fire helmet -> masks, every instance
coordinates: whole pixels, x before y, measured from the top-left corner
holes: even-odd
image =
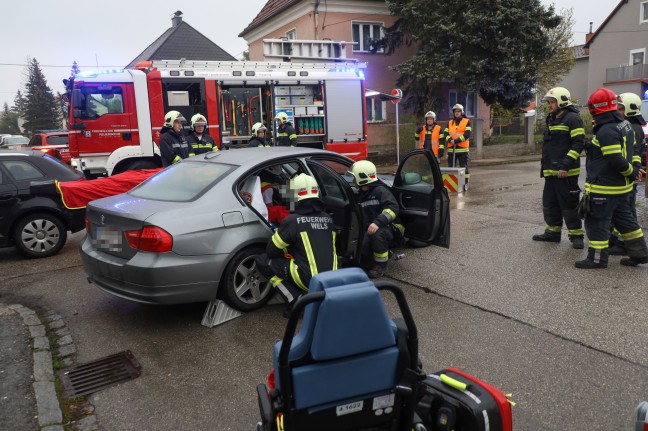
[[[258,122],[254,124],[251,130],[253,135],[255,135],[256,136],[259,131],[265,131],[268,129],[260,122]]]
[[[371,162],[367,160],[363,160],[354,163],[351,168],[348,172],[354,176],[356,184],[360,186],[366,185],[374,182],[378,180],[376,169],[376,166]]]
[[[559,108],[564,108],[568,106],[572,105],[571,97],[570,93],[566,88],[560,87],[554,87],[548,91],[545,95],[542,100],[546,102],[551,98],[556,99]]]
[[[281,124],[285,124],[289,122],[288,119],[288,115],[284,112],[280,112],[275,116],[275,120],[279,120]]]
[[[615,93],[608,89],[604,88],[599,88],[590,96],[587,102],[587,106],[591,115],[594,116],[608,112],[617,111],[617,97]]]
[[[196,126],[206,126],[207,124],[207,120],[202,114],[198,113],[194,115],[193,115],[191,119],[191,126],[194,131]]]
[[[627,117],[643,115],[640,110],[641,106],[641,100],[639,96],[633,93],[623,93],[619,95],[618,102],[619,105],[623,105],[625,109],[624,114]]]
[[[425,118],[434,118],[432,119],[436,120],[436,116],[435,112],[431,111],[429,111],[425,114]]]
[[[452,108],[452,110],[453,114],[455,110],[461,110],[459,111],[463,114],[464,113],[464,109],[463,105],[459,104],[455,104]]]
[[[167,113],[166,112],[164,126],[171,128],[173,127],[175,121],[179,121],[182,123],[186,123],[186,119],[183,116],[179,111],[172,110]]]
[[[315,198],[319,198],[319,186],[317,182],[313,177],[303,173],[296,176],[290,180],[290,188],[293,192],[293,196],[296,203],[306,199]]]

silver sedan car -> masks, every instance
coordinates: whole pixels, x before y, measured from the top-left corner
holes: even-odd
[[[362,216],[352,184],[353,176],[347,173],[354,161],[342,155],[322,150],[277,147],[273,148],[249,148],[199,155],[172,165],[126,193],[93,201],[87,207],[87,236],[81,246],[81,253],[89,281],[107,292],[130,300],[154,304],[175,304],[222,299],[232,307],[242,311],[249,311],[263,306],[273,293],[270,285],[256,269],[254,257],[263,252],[277,225],[276,211],[268,211],[272,206],[290,210],[289,193],[285,186],[291,176],[307,172],[319,182],[321,198],[339,229],[337,248],[340,261],[352,265],[357,264],[364,233]],[[415,150],[404,157],[390,187],[401,206],[400,216],[406,229],[405,236],[418,244],[433,244],[448,247],[450,236],[449,200],[436,159],[426,151]]]

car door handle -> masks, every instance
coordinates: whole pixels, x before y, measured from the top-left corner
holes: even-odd
[[[409,200],[413,198],[413,196],[409,195],[404,195],[403,198],[407,200]]]

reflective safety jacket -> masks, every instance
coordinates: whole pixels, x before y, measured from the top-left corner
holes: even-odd
[[[381,227],[387,226],[391,223],[399,223],[398,217],[399,209],[399,205],[391,191],[383,184],[369,184],[367,190],[360,189],[358,195],[359,204],[362,209],[365,226],[365,230],[372,222]]]
[[[256,136],[253,136],[248,142],[248,147],[270,147],[269,142],[265,139],[263,139],[263,140]]]
[[[446,142],[446,146],[448,150],[448,153],[464,153],[469,152],[470,138],[472,129],[471,122],[467,117],[463,117],[461,121],[457,124],[454,118],[449,121],[448,126],[445,130]],[[456,150],[453,140],[459,141],[456,145]]]
[[[624,119],[618,111],[614,111],[595,116],[594,137],[587,153],[587,177],[585,185],[585,191],[593,194],[616,195],[625,194],[631,192],[634,184],[632,159],[633,153],[634,132],[630,123]]]
[[[441,129],[441,126],[435,123],[431,128],[431,130],[428,130],[427,124],[423,126],[421,131],[415,134],[415,138],[417,139],[418,143],[418,148],[423,149],[432,150],[435,155],[438,155],[439,148],[444,149],[443,141],[445,140],[445,136]]]
[[[567,171],[568,176],[578,176],[580,173],[580,155],[585,145],[585,137],[583,123],[577,109],[572,106],[569,106],[559,111],[557,115],[548,115],[546,119],[547,129],[544,133],[541,167],[541,177],[548,177],[557,176],[559,170],[563,170]]]
[[[319,210],[321,206],[314,207],[308,204],[302,207],[298,204],[297,211],[284,219],[268,244],[267,253],[270,258],[286,258],[290,259],[289,267],[292,280],[303,290],[307,291],[310,280],[313,276],[321,272],[337,269],[338,262],[335,244],[336,234],[332,217],[327,213]]]
[[[277,146],[296,146],[296,139],[297,135],[295,130],[291,123],[287,123],[280,126],[277,135]]]
[[[161,128],[160,149],[163,168],[164,167],[168,166],[188,157],[190,152],[190,148],[185,137],[181,134],[177,133],[171,128],[165,127]]]
[[[190,151],[190,156],[201,154],[209,152],[213,152],[220,151],[214,140],[209,134],[204,133],[199,137],[195,133],[191,133],[187,138],[187,141],[191,148]]]
[[[626,117],[632,128],[634,132],[634,144],[633,151],[632,164],[638,167],[641,167],[641,158],[642,154],[645,154],[646,149],[646,145],[645,134],[642,126],[646,124],[646,122],[640,114],[639,116]]]

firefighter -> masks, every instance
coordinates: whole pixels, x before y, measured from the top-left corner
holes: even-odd
[[[266,253],[257,257],[256,262],[259,270],[291,305],[303,294],[307,292],[311,278],[318,273],[337,269],[338,265],[335,243],[336,237],[333,219],[325,210],[323,203],[319,198],[319,185],[313,177],[302,173],[290,180],[290,188],[295,205],[295,212],[285,218],[267,245]]]
[[[589,198],[589,210],[585,216],[585,227],[589,241],[589,245],[586,259],[574,263],[577,268],[606,268],[608,264],[608,244],[611,225],[615,226],[624,241],[628,256],[620,261],[621,265],[630,266],[648,263],[648,248],[644,239],[643,233],[630,209],[629,196],[639,169],[632,164],[634,136],[631,124],[625,119],[617,109],[617,97],[610,89],[600,88],[591,95],[587,103],[587,107],[592,115],[594,123],[594,136],[587,153],[587,177],[585,185],[585,192]]]
[[[549,90],[542,100],[548,104],[549,112],[546,119],[547,128],[544,135],[541,166],[541,175],[545,180],[543,195],[543,213],[546,226],[544,233],[533,235],[533,241],[560,242],[563,219],[568,230],[568,236],[574,249],[584,249],[582,222],[575,212],[579,202],[580,189],[578,185],[578,179],[580,172],[580,156],[585,144],[585,139],[583,123],[578,110],[573,106],[569,91],[561,87],[556,87]]]
[[[214,140],[206,131],[207,121],[205,117],[202,114],[198,113],[191,117],[191,123],[192,133],[187,138],[188,143],[191,147],[189,156],[201,154],[209,152],[213,152],[220,151]]]
[[[288,120],[288,116],[285,112],[281,112],[276,115],[275,119],[279,126],[279,130],[277,134],[277,146],[286,146],[295,147],[297,134],[293,126]]]
[[[417,129],[415,136],[419,149],[431,150],[438,159],[444,155],[444,148],[445,136],[441,128],[441,126],[436,123],[436,114],[432,111],[428,111],[425,115],[425,124]]]
[[[641,155],[645,150],[645,135],[643,129],[646,123],[640,110],[641,104],[641,100],[638,95],[631,93],[622,93],[618,99],[618,109],[624,116],[627,121],[631,124],[634,134],[634,144],[632,161],[633,167],[637,168],[639,173],[637,179],[640,180],[645,172],[641,168]],[[615,228],[610,238],[610,242],[609,255],[626,255],[625,245],[622,238],[619,236]],[[630,207],[634,217],[637,218],[636,207],[637,183],[635,182],[633,189],[630,193],[629,197]]]
[[[455,104],[452,108],[453,117],[444,131],[448,156],[448,167],[455,167],[458,165],[465,168],[465,179],[464,190],[468,190],[468,184],[470,176],[468,166],[470,158],[469,157],[470,138],[472,130],[471,121],[464,115],[464,107],[460,104]]]
[[[248,147],[270,147],[269,143],[266,138],[266,134],[267,128],[261,123],[259,122],[254,124],[252,128],[252,132],[253,136],[248,143]]]
[[[179,111],[169,111],[165,116],[165,121],[160,133],[160,149],[163,168],[166,167],[188,157],[190,153],[190,148],[185,137],[182,133],[183,125],[186,120]]]
[[[362,210],[366,233],[363,239],[361,258],[363,262],[371,262],[370,267],[367,273],[370,278],[377,278],[383,276],[389,260],[389,247],[404,243],[403,232],[404,228],[399,223],[398,217],[399,207],[395,198],[389,189],[384,184],[379,184],[375,165],[366,159],[353,164],[349,173],[353,175],[355,185],[359,188],[358,197],[359,204]]]

